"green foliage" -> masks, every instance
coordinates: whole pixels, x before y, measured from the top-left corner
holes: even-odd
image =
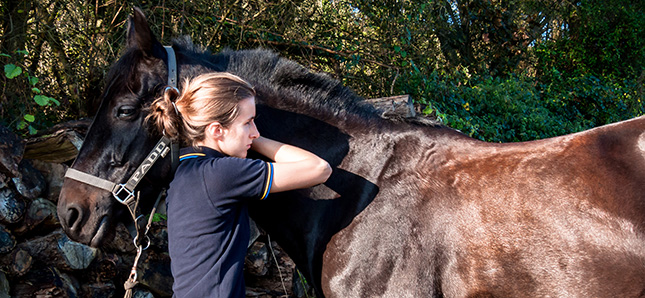
[[[116,59],[124,43],[126,20],[134,5],[142,8],[150,22],[151,28],[163,44],[170,44],[172,37],[187,35],[197,44],[205,45],[215,52],[224,48],[241,49],[260,47],[269,48],[314,70],[328,72],[366,98],[408,94],[447,124],[480,139],[495,141],[521,141],[567,133],[643,114],[645,64],[645,1],[603,0],[564,1],[548,0],[442,0],[438,1],[360,0],[340,1],[314,0],[182,1],[82,2],[66,0],[0,0],[0,65],[4,66],[3,93],[0,99],[0,122],[26,135],[65,120],[91,115],[99,98],[107,69]]]
[[[4,66],[5,74],[5,75],[8,79],[12,79],[16,77],[22,73],[22,68],[13,64],[8,64]]]
[[[152,222],[157,222],[166,221],[167,219],[167,215],[159,213],[155,213],[153,216]]]
[[[582,77],[563,79],[557,83],[541,84],[534,78],[527,76],[496,77],[488,75],[473,75],[462,69],[451,74],[434,72],[430,75],[414,74],[404,80],[408,82],[424,81],[423,83],[404,86],[418,88],[409,92],[421,95],[426,106],[425,113],[434,115],[445,124],[478,139],[497,142],[513,142],[547,138],[579,131],[601,125],[631,118],[645,113],[645,98],[635,90],[637,82],[626,82],[604,81],[594,77]]]
[[[536,54],[539,74],[548,80],[553,69],[567,76],[581,76],[590,75],[599,77],[620,78],[639,76],[645,71],[645,13],[645,5],[642,1],[620,0],[607,1],[595,0],[585,0],[580,2],[567,18],[568,30],[564,31],[561,38],[548,40],[536,46]]]
[[[5,76],[8,82],[5,80],[5,96],[13,91],[15,95],[22,96],[31,96],[31,100],[23,100],[15,102],[10,108],[18,110],[3,118],[5,124],[11,127],[11,123],[15,123],[15,130],[24,134],[34,135],[38,132],[37,126],[50,126],[52,122],[47,119],[47,115],[48,109],[41,109],[44,107],[48,107],[53,105],[60,106],[60,102],[54,98],[41,94],[42,92],[37,86],[39,79],[28,72],[23,72],[23,67],[12,63],[6,63],[4,67]],[[22,58],[29,53],[23,50],[16,51],[17,57],[7,54],[2,53],[0,56],[14,62],[19,64],[24,63]],[[7,87],[14,87],[14,90],[6,90]],[[23,88],[26,84],[29,88]],[[36,108],[37,106],[42,108]]]

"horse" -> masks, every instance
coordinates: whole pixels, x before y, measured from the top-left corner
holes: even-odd
[[[256,86],[257,125],[262,135],[312,151],[332,164],[333,174],[326,183],[312,188],[273,194],[267,200],[250,204],[251,218],[280,244],[314,288],[318,297],[645,297],[645,116],[564,136],[521,143],[489,143],[471,138],[446,126],[416,119],[387,118],[335,79],[262,49],[210,53],[185,39],[176,39],[172,46],[176,52],[179,80],[207,72],[232,72]],[[142,11],[135,9],[128,22],[126,48],[109,72],[99,108],[72,168],[107,180],[123,182],[146,157],[162,133],[150,129],[145,123],[146,107],[166,86],[169,56],[153,34]],[[65,179],[57,208],[61,224],[70,239],[96,247],[108,240],[125,209],[108,192],[75,180]],[[164,158],[153,166],[137,188],[148,207],[152,196],[172,179],[171,160]]]

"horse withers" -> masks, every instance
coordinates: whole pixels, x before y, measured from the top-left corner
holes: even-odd
[[[383,119],[376,110],[337,81],[264,50],[227,51],[212,55],[184,40],[177,40],[173,46],[177,54],[179,80],[206,72],[231,72],[251,82],[257,90],[257,124],[262,135],[310,150],[330,162],[335,171],[325,184],[308,189],[270,195],[266,201],[250,204],[252,218],[284,248],[321,297],[645,297],[645,118],[641,117],[565,136],[531,142],[504,144],[480,142],[444,126],[411,119]],[[145,127],[146,106],[165,88],[168,56],[152,33],[142,13],[136,9],[128,24],[127,45],[120,59],[111,68],[98,111],[73,168],[118,183],[124,183],[162,135]],[[107,240],[125,209],[106,191],[68,178],[63,185],[58,207],[61,224],[71,239],[97,247]],[[152,168],[137,189],[149,201],[171,178],[170,161],[166,158]]]

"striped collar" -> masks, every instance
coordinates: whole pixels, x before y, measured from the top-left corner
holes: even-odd
[[[182,161],[189,159],[201,157],[222,157],[227,156],[215,150],[208,147],[189,147],[181,148],[180,153],[179,160]]]

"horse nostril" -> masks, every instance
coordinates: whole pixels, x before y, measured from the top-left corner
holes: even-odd
[[[65,220],[70,231],[75,232],[79,232],[80,227],[82,223],[82,211],[77,206],[73,206],[68,208],[67,213],[65,217]]]

